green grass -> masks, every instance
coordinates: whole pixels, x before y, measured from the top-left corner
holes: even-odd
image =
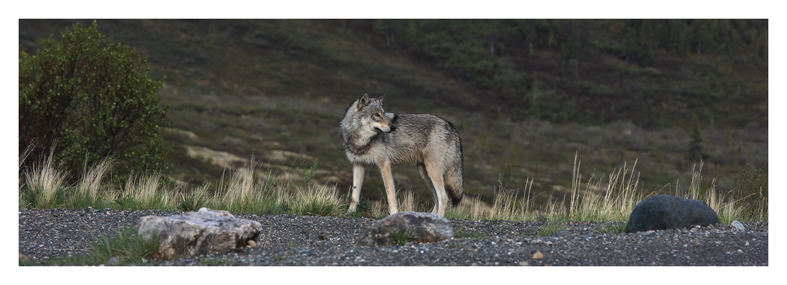
[[[544,226],[540,227],[537,235],[540,236],[552,236],[557,235],[558,231],[559,231],[566,228],[564,223],[551,223]]]
[[[95,242],[88,253],[73,256],[56,258],[44,262],[40,264],[26,263],[19,265],[64,265],[87,266],[108,265],[109,260],[115,258],[113,265],[125,266],[126,265],[143,265],[155,258],[159,245],[158,241],[146,240],[138,236],[135,229],[125,229],[113,234],[101,237]]]
[[[394,245],[402,246],[408,243],[413,241],[413,237],[412,236],[405,233],[399,232],[394,232],[389,234],[388,240]]]
[[[356,211],[352,212],[347,212],[343,215],[355,218],[361,218],[366,217],[371,214],[370,213],[370,203],[369,201],[365,199],[361,199],[358,204],[356,208]],[[349,193],[348,195],[345,199],[349,200]]]

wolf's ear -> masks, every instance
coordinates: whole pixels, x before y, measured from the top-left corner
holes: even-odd
[[[369,105],[370,101],[368,94],[364,93],[364,94],[358,101],[357,106],[356,104],[357,110],[359,110],[368,105]]]
[[[381,96],[375,99],[382,105],[384,97],[384,96],[385,95]]]

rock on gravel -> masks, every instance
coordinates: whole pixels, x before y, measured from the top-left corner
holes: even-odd
[[[731,221],[731,226],[739,230],[745,230],[745,226],[739,221],[735,220],[732,223]]]
[[[453,237],[453,229],[449,220],[441,216],[427,213],[413,212],[404,212],[391,215],[374,223],[358,244],[370,246],[375,245],[393,245],[403,241],[428,242],[434,242],[447,239]]]
[[[630,216],[626,229],[627,233],[652,230],[658,230],[680,228],[695,225],[705,226],[718,223],[719,222],[716,212],[702,201],[687,199],[669,195],[654,195],[638,203],[633,210]]]
[[[149,240],[160,240],[159,254],[165,258],[172,258],[180,256],[188,256],[216,252],[220,253],[240,249],[253,244],[261,230],[261,224],[256,221],[236,218],[227,211],[215,210],[203,208],[196,212],[188,212],[182,215],[160,216],[145,216],[140,219],[138,233],[143,238]]]

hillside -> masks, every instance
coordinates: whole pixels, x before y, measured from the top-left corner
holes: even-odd
[[[520,188],[528,177],[535,179],[533,190],[538,200],[563,199],[570,185],[573,158],[576,151],[582,161],[582,175],[605,178],[614,168],[636,161],[643,189],[648,192],[669,192],[687,186],[692,162],[687,160],[693,127],[699,130],[707,158],[703,172],[705,179],[717,178],[718,191],[743,196],[767,187],[767,21],[730,21],[707,28],[713,36],[707,41],[696,40],[705,32],[678,36],[688,42],[671,46],[670,38],[649,40],[644,28],[631,29],[627,21],[522,21],[516,25],[496,22],[385,21],[239,20],[98,20],[100,31],[139,50],[149,58],[154,77],[166,79],[159,96],[169,107],[166,141],[173,147],[171,178],[190,184],[216,180],[226,169],[246,164],[251,157],[275,174],[300,179],[306,176],[347,189],[351,179],[350,165],[345,159],[338,126],[346,106],[365,92],[373,96],[385,95],[387,112],[437,114],[454,123],[463,138],[466,194],[489,201],[496,191]],[[72,20],[20,20],[20,48],[32,53],[38,41],[71,26]],[[394,170],[398,187],[427,197],[423,182],[409,166]],[[371,170],[362,199],[381,199],[383,186],[376,170]],[[629,40],[615,40],[617,35],[632,35]],[[666,23],[650,22],[639,26],[659,26]],[[635,42],[646,46],[633,48],[625,44]],[[722,40],[731,43],[722,48],[715,43]]]

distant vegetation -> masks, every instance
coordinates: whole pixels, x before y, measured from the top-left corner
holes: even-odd
[[[644,126],[655,127],[682,124],[675,116],[700,114],[704,124],[736,125],[743,126],[751,120],[739,117],[713,116],[745,98],[763,100],[767,95],[762,88],[751,90],[743,74],[744,69],[767,67],[768,54],[767,21],[763,20],[376,20],[357,23],[358,30],[370,31],[381,39],[378,45],[407,52],[475,85],[487,98],[516,104],[510,112],[549,121],[575,121],[594,124],[625,120]],[[671,66],[690,65],[680,61],[688,58],[704,58],[698,74],[669,74],[662,71]],[[626,75],[618,78],[620,71],[598,72],[598,64],[608,60],[605,55],[631,66]],[[666,80],[685,75],[694,76],[696,81],[684,86],[672,86]],[[547,65],[538,58],[555,57],[558,64]],[[668,105],[687,104],[687,106],[674,108]],[[758,116],[759,123],[765,123],[763,116]]]

